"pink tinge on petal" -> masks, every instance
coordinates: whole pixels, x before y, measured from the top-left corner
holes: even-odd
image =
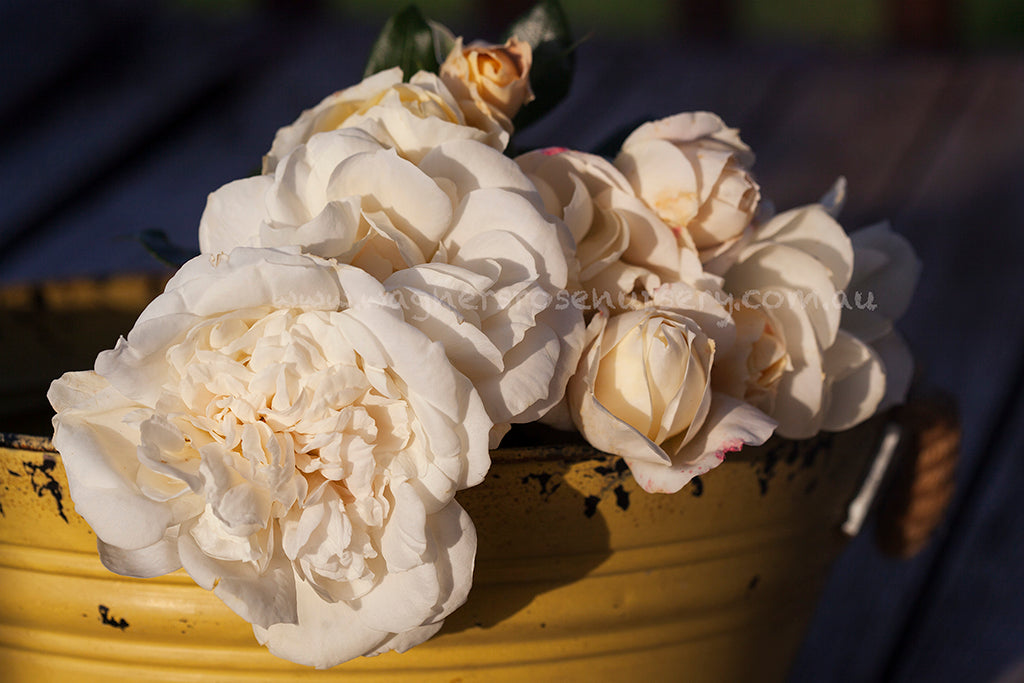
[[[746,445],[742,439],[737,438],[728,441],[722,445],[722,447],[715,452],[715,457],[720,460],[725,460],[725,454],[739,451]]]
[[[747,445],[756,446],[764,443],[771,435],[776,425],[774,421],[752,406],[736,399],[716,393],[713,398],[711,410],[703,426],[694,439],[688,442],[672,455],[673,464],[667,465],[627,458],[627,463],[637,481],[646,492],[676,493],[695,476],[702,476],[725,460],[726,454],[738,451]]]
[[[538,151],[545,156],[553,156],[569,151],[568,148],[562,147],[549,147]]]
[[[696,477],[702,476],[714,469],[714,466],[708,465],[698,465],[681,470],[679,474],[685,477],[687,482]],[[677,490],[664,489],[655,487],[653,478],[648,477],[642,487],[646,491],[652,493],[662,492],[663,493],[673,493]],[[719,462],[724,461],[725,456],[723,451],[713,455]]]

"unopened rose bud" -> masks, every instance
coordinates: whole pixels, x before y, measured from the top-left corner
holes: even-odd
[[[676,492],[695,476],[702,475],[723,461],[727,453],[741,449],[745,444],[762,444],[771,434],[775,423],[754,406],[713,390],[711,382],[716,353],[721,349],[727,351],[736,333],[725,309],[713,305],[684,309],[658,305],[664,289],[688,289],[682,284],[660,288],[650,307],[610,316],[604,311],[597,312],[587,329],[587,342],[577,372],[569,381],[567,393],[570,415],[585,439],[599,450],[623,456],[640,486],[648,492]]]
[[[534,99],[529,80],[529,72],[532,61],[532,49],[530,45],[513,37],[503,45],[474,44],[464,48],[460,37],[440,68],[440,77],[458,101],[469,124],[485,130],[487,120],[495,121],[509,134],[513,129],[512,120],[524,104]]]

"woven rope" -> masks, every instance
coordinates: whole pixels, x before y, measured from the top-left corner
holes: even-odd
[[[924,547],[943,518],[954,491],[954,473],[960,450],[961,430],[955,403],[945,396],[929,396],[915,399],[901,411],[899,418],[907,434],[899,465],[882,505],[878,529],[878,546],[887,554],[907,558],[913,556]]]

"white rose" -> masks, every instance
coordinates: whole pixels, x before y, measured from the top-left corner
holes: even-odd
[[[447,305],[419,311],[409,319],[436,340],[445,342],[457,367],[481,390],[495,425],[495,441],[514,422],[532,422],[558,402],[582,348],[583,327],[582,310],[561,304],[560,294],[575,277],[572,238],[563,224],[543,213],[543,204],[532,183],[511,159],[477,141],[461,140],[442,142],[415,165],[355,128],[315,135],[281,162],[274,174],[237,180],[211,194],[200,224],[200,248],[205,254],[226,251],[237,245],[262,246],[299,245],[304,251],[358,266],[384,282],[408,305],[416,305],[415,287],[436,287]],[[455,341],[449,338],[456,325],[461,329]],[[471,326],[478,328],[475,336],[464,330]],[[401,274],[410,269],[424,272]]]
[[[564,220],[577,243],[576,255],[580,266],[580,285],[591,308],[602,304],[615,311],[629,308],[627,300],[639,289],[649,295],[663,282],[697,282],[703,275],[695,246],[686,231],[674,232],[638,198],[627,180],[611,163],[599,156],[560,148],[548,148],[517,156],[516,161],[537,187],[548,212]]]
[[[476,43],[464,48],[461,37],[457,39],[453,48],[440,67],[439,76],[456,99],[469,124],[489,131],[496,121],[505,132],[511,134],[513,130],[512,120],[521,108],[535,98],[530,86],[529,72],[532,61],[532,50],[529,44],[512,37],[503,45]]]
[[[871,348],[840,327],[843,294],[851,277],[854,253],[848,235],[821,205],[815,204],[778,214],[757,230],[753,241],[738,252],[736,262],[725,275],[725,289],[735,297],[734,305],[756,311],[739,315],[756,315],[764,324],[753,328],[763,334],[753,334],[721,361],[732,366],[732,376],[742,375],[742,365],[751,373],[763,373],[753,384],[760,384],[761,398],[719,385],[737,397],[754,401],[778,421],[778,433],[787,438],[809,438],[821,430],[842,431],[873,415],[885,391],[885,374],[878,357]],[[784,347],[786,359],[779,358],[780,349]]]
[[[358,84],[330,95],[315,106],[304,111],[295,122],[278,130],[270,150],[263,160],[263,173],[272,173],[286,155],[318,133],[344,128],[357,127],[366,131],[382,144],[395,149],[404,157],[417,161],[442,141],[457,139],[479,140],[502,151],[508,143],[508,134],[494,121],[483,131],[469,124],[455,99],[438,76],[427,72],[417,72],[408,83],[402,83],[402,70],[396,67],[368,77]]]
[[[885,394],[876,410],[882,410],[903,402],[911,382],[914,365],[911,353],[901,335],[893,328],[893,322],[903,316],[910,304],[921,270],[921,264],[911,244],[904,238],[893,231],[886,221],[853,232],[850,237],[854,252],[854,267],[847,289],[840,327],[871,346],[882,362],[886,377]]]
[[[571,378],[567,394],[570,413],[582,435],[597,449],[623,456],[640,486],[648,492],[676,492],[692,479],[719,465],[725,455],[747,444],[761,445],[771,434],[775,423],[751,405],[711,390],[711,378],[717,347],[729,348],[735,334],[726,311],[705,296],[703,308],[684,309],[659,305],[697,298],[699,294],[682,284],[659,288],[651,307],[609,317],[599,310],[587,328],[587,342],[578,372]]]
[[[720,118],[708,112],[680,114],[642,125],[625,140],[614,164],[629,180],[638,195],[673,229],[687,231],[700,251],[701,261],[706,263],[720,255],[745,235],[756,212],[760,196],[759,187],[748,172],[755,159],[748,146],[742,142],[736,129],[726,127]]]
[[[443,349],[405,322],[379,283],[362,271],[291,251],[240,248],[230,254],[197,257],[183,267],[141,315],[130,334],[97,358],[95,372],[69,373],[52,384],[48,397],[56,411],[54,443],[62,455],[76,509],[96,531],[101,558],[112,571],[133,576],[157,576],[181,567],[253,626],[258,639],[280,657],[325,668],[360,655],[415,645],[433,634],[469,593],[476,542],[472,521],[453,499],[456,491],[480,482],[489,466],[487,436],[491,425],[473,385],[447,362]]]

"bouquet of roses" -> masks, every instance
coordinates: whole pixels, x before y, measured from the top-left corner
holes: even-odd
[[[840,180],[821,203],[774,214],[751,173],[753,154],[736,132],[710,112],[684,113],[638,127],[613,159],[556,147],[510,157],[503,153],[516,126],[544,112],[566,92],[572,47],[559,6],[545,1],[514,26],[507,43],[467,45],[410,9],[393,18],[375,47],[365,80],[329,96],[277,133],[258,173],[212,192],[198,229],[202,254],[182,265],[125,338],[97,358],[94,371],[68,373],[51,385],[56,445],[64,460],[75,507],[97,533],[100,557],[113,572],[147,578],[182,569],[253,626],[257,639],[279,657],[326,668],[357,656],[410,648],[434,634],[470,591],[476,546],[475,526],[454,495],[483,481],[494,449],[512,425],[537,421],[576,432],[599,450],[621,456],[645,491],[672,493],[746,444],[761,444],[773,433],[792,439],[850,427],[903,398],[910,377],[910,358],[891,322],[907,305],[918,265],[908,244],[882,224],[848,236],[835,219],[846,188]]]

